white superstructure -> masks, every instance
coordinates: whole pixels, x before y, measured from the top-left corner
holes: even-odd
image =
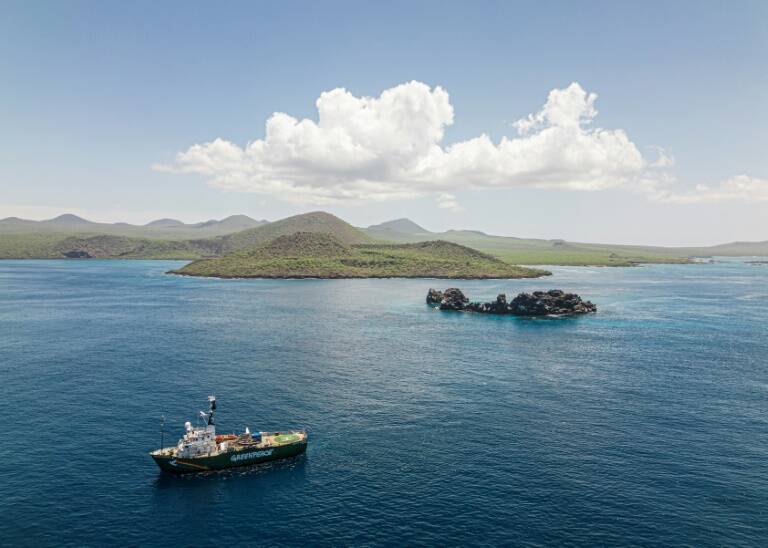
[[[216,433],[214,421],[214,414],[216,407],[216,401],[215,396],[209,396],[209,413],[200,412],[201,416],[205,418],[206,422],[205,426],[195,427],[189,422],[184,423],[186,432],[177,444],[175,456],[179,458],[190,458],[204,456],[209,456],[217,453],[219,448],[216,442]]]

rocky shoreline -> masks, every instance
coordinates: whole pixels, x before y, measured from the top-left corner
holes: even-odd
[[[530,317],[543,316],[557,316],[593,313],[597,311],[597,306],[589,301],[584,301],[579,295],[572,293],[567,293],[559,289],[554,289],[547,291],[535,291],[531,293],[519,293],[515,298],[508,302],[505,294],[499,294],[494,302],[472,302],[457,288],[449,288],[444,291],[440,291],[430,288],[426,298],[426,303],[430,305],[439,305],[440,310],[464,311],[502,315],[510,315]]]

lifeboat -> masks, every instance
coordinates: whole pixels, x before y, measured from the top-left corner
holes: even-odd
[[[215,440],[217,444],[225,441],[229,441],[237,439],[238,436],[234,434],[228,434],[224,435],[217,435],[215,439]]]

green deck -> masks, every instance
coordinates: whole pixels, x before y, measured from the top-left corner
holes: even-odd
[[[273,439],[276,443],[281,445],[285,444],[292,443],[299,441],[300,436],[296,434],[282,434],[274,437]]]

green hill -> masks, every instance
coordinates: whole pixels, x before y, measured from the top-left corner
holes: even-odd
[[[32,231],[25,233],[0,234],[0,258],[112,258],[135,259],[193,259],[219,256],[223,254],[264,244],[281,236],[302,232],[331,234],[344,244],[371,243],[372,239],[346,222],[330,214],[322,212],[314,212],[295,216],[234,233],[207,238],[181,239],[159,239],[127,236],[123,234],[108,234],[84,232],[52,232]],[[215,222],[221,225],[232,226],[246,221],[240,215]],[[172,230],[177,227],[170,227],[166,230]]]
[[[305,232],[280,236],[272,241],[251,249],[233,252],[218,258],[197,260],[172,273],[185,275],[230,278],[370,278],[393,277],[483,278],[511,278],[536,277],[549,274],[545,271],[511,265],[494,257],[460,245],[442,241],[434,241],[411,244],[348,244],[329,234]]]
[[[421,234],[429,234],[430,232],[409,219],[405,218],[401,218],[368,227],[367,231],[389,233],[387,232]]]
[[[87,258],[152,259],[192,259],[209,256],[214,256],[218,253],[219,247],[215,239],[185,240],[166,240],[121,236],[105,234],[91,235],[87,234],[75,235],[48,233],[29,233],[0,235],[0,259],[42,259]]]
[[[298,232],[330,234],[344,244],[370,243],[374,240],[355,227],[333,215],[320,211],[293,216],[252,229],[239,232],[219,238],[223,253],[257,246],[271,241],[278,237],[293,234]]]

